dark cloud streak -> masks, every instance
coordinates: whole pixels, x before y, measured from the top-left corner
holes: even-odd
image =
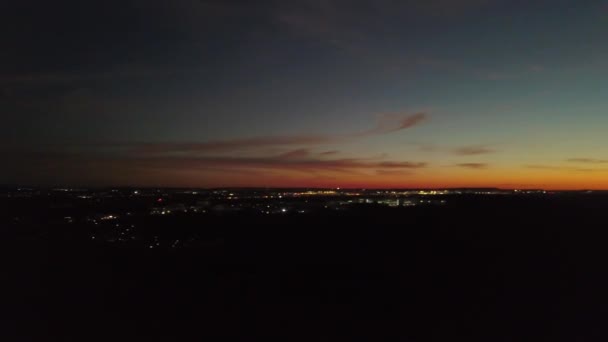
[[[608,164],[608,159],[604,159],[586,158],[571,158],[566,161],[573,163],[588,164]]]
[[[425,168],[429,165],[424,162],[396,161],[376,161],[369,159],[346,158],[334,159],[322,159],[310,157],[287,158],[283,155],[266,157],[235,157],[217,156],[195,157],[135,157],[127,156],[123,157],[98,155],[94,156],[82,154],[42,154],[14,160],[15,164],[19,168],[43,171],[51,169],[56,170],[64,170],[68,174],[72,170],[77,170],[88,167],[93,168],[93,172],[102,174],[110,170],[152,170],[161,169],[197,171],[202,170],[230,169],[235,170],[274,170],[304,172],[331,171],[336,172],[349,173],[380,169],[398,171],[413,170]]]
[[[495,153],[496,151],[486,146],[478,145],[474,145],[476,146],[466,146],[454,149],[452,152],[456,155],[465,156],[479,155]]]
[[[111,147],[124,149],[128,152],[139,154],[160,154],[183,153],[189,154],[196,153],[208,153],[229,152],[267,147],[300,146],[314,146],[347,142],[374,136],[387,134],[409,129],[414,127],[424,122],[428,116],[426,113],[419,113],[411,115],[397,117],[386,117],[382,119],[376,127],[365,131],[334,136],[322,135],[269,136],[227,140],[220,140],[196,143],[141,143],[115,144]]]
[[[607,170],[605,169],[591,169],[587,168],[567,167],[563,166],[545,165],[540,165],[532,164],[523,166],[529,169],[549,171],[564,172],[586,172],[584,173],[591,172],[604,172]]]
[[[462,168],[464,168],[476,170],[481,170],[486,169],[490,166],[488,164],[484,163],[461,163],[455,165]]]
[[[301,159],[309,157],[312,153],[307,149],[299,149],[295,150],[289,151],[279,156],[279,158],[284,159]]]

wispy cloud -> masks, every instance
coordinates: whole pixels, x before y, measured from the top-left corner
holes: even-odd
[[[389,160],[387,156],[375,157],[340,158],[338,150],[328,150],[326,145],[357,141],[369,137],[393,133],[413,128],[423,122],[427,117],[426,112],[409,115],[391,115],[383,116],[375,127],[362,131],[332,135],[315,135],[269,136],[185,143],[101,143],[86,145],[65,145],[49,146],[43,150],[36,150],[29,154],[21,153],[10,158],[14,162],[15,168],[33,170],[37,172],[77,176],[83,173],[89,173],[102,179],[115,177],[126,172],[133,174],[178,174],[184,171],[192,175],[197,173],[222,177],[223,172],[217,170],[241,170],[241,175],[253,174],[257,172],[274,172],[286,175],[297,173],[318,176],[326,176],[338,173],[363,176],[378,174],[401,174],[428,167],[425,161]]]
[[[191,167],[198,167],[203,168],[211,166],[218,167],[226,167],[270,169],[274,169],[298,171],[324,171],[328,170],[344,172],[349,172],[355,170],[384,169],[398,170],[419,169],[424,168],[428,165],[424,162],[394,161],[374,161],[359,159],[331,159],[331,160],[312,158],[285,158],[281,157],[212,157],[190,158],[163,158],[141,159],[140,162],[164,163],[165,162],[170,165],[177,163],[185,164]]]
[[[303,147],[346,142],[357,140],[373,136],[382,135],[410,129],[424,122],[428,116],[426,113],[417,113],[417,114],[401,116],[386,116],[381,119],[376,127],[364,131],[337,135],[304,135],[282,136],[267,136],[225,140],[217,140],[204,142],[182,143],[138,143],[114,144],[113,147],[140,154],[209,153],[229,152],[243,150],[250,150],[263,147],[274,147],[297,146]]]
[[[307,173],[327,172],[348,173],[369,173],[377,170],[404,171],[410,171],[425,168],[429,165],[425,162],[401,161],[380,161],[372,159],[349,158],[323,159],[309,155],[303,151],[293,154],[294,157],[283,155],[251,157],[209,156],[194,157],[188,156],[157,156],[153,157],[117,156],[61,153],[35,154],[24,157],[17,158],[13,161],[21,168],[43,170],[50,168],[56,170],[74,170],[92,166],[94,173],[103,173],[109,170],[178,170],[199,171],[232,170],[253,171],[268,170]]]
[[[279,158],[284,159],[301,159],[309,157],[311,154],[310,150],[306,149],[299,149],[295,150],[289,151],[280,155]]]
[[[589,164],[608,164],[608,159],[604,159],[586,158],[569,158],[571,159],[567,159],[567,161],[572,163]]]
[[[380,170],[376,170],[376,174],[380,176],[409,176],[413,174],[410,170],[392,170],[378,169]]]
[[[523,167],[530,169],[549,171],[570,172],[594,172],[607,171],[604,169],[593,169],[587,168],[569,167],[563,166],[547,165],[529,164],[531,165],[526,165]]]
[[[458,16],[494,3],[500,0],[413,0],[405,1],[383,0],[336,0],[282,1],[274,1],[275,14],[274,20],[288,31],[294,34],[305,36],[325,42],[340,48],[345,48],[355,51],[360,51],[361,42],[373,40],[377,36],[391,28],[400,25],[405,21],[427,20],[432,19]]]
[[[453,154],[462,156],[466,156],[479,155],[495,153],[497,151],[487,146],[481,145],[474,145],[472,146],[466,146],[457,148],[453,150],[452,151]]]
[[[217,140],[204,142],[178,143],[130,143],[109,145],[109,147],[124,149],[126,152],[146,155],[175,154],[218,153],[257,149],[265,147],[311,146],[332,143],[338,141],[334,138],[329,136],[317,135],[301,135],[297,136],[272,136],[225,140]]]
[[[438,144],[424,143],[420,143],[416,142],[411,144],[416,147],[419,151],[427,153],[447,153],[458,156],[473,156],[496,153],[500,152],[492,147],[492,145],[485,144],[469,145],[453,147],[437,145]]]
[[[428,114],[423,112],[407,116],[399,115],[385,115],[380,118],[376,127],[356,133],[354,133],[344,136],[347,138],[358,138],[391,133],[412,128],[425,122],[428,118]]]
[[[488,169],[489,165],[485,163],[458,163],[460,164],[456,164],[456,166],[463,168],[478,170]]]

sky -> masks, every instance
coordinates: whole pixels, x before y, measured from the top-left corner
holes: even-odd
[[[479,187],[567,189],[608,189],[608,0],[292,0],[141,0],[41,1],[22,0],[0,2],[0,157],[0,184],[59,186],[279,187],[424,188]]]

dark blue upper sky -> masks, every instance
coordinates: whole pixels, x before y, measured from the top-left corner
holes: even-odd
[[[223,178],[212,170],[274,171],[277,184],[331,184],[336,178],[324,164],[346,159],[369,162],[350,175],[351,184],[382,184],[377,175],[388,175],[381,161],[422,163],[421,170],[397,170],[386,184],[465,184],[483,172],[484,185],[583,185],[591,172],[593,180],[607,173],[600,165],[608,156],[604,128],[608,128],[606,89],[608,72],[608,2],[600,1],[417,0],[413,1],[379,0],[224,1],[216,0],[112,0],[108,1],[6,1],[0,5],[0,109],[3,114],[0,138],[13,167],[3,170],[9,182],[57,183],[73,181],[97,183],[136,183],[140,170],[158,170],[143,183],[172,185],[165,179],[185,171],[192,185],[257,185],[242,174]],[[285,140],[219,151],[179,150],[175,145],[303,136],[331,138],[316,142],[285,144]],[[398,117],[407,118],[424,112],[425,122],[401,132],[356,135]],[[306,174],[292,175],[295,163],[276,163],[276,157],[291,150],[307,150],[299,159],[322,164]],[[167,149],[147,157],[145,168],[139,161],[138,146],[162,145]],[[82,177],[84,165],[99,163],[109,172]],[[50,164],[55,165],[43,173],[21,171]],[[320,156],[321,150],[340,151],[331,158]],[[116,177],[123,170],[135,178]],[[479,153],[454,153],[462,148]],[[504,175],[516,173],[513,183]],[[227,162],[219,157],[245,160]],[[191,158],[199,158],[193,168]]]

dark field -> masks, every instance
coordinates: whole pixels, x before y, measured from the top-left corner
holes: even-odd
[[[564,194],[553,196],[452,196],[447,205],[409,208],[355,207],[345,211],[321,211],[307,215],[266,216],[246,214],[188,216],[140,220],[147,232],[168,241],[197,237],[189,247],[148,249],[142,246],[124,246],[91,240],[89,225],[52,223],[42,203],[23,210],[23,202],[4,202],[11,212],[37,210],[42,214],[18,225],[4,215],[5,277],[2,332],[4,341],[158,341],[235,339],[245,341],[263,341],[274,336],[286,341],[385,340],[414,341],[602,341],[608,339],[608,252],[606,248],[608,205],[607,195]]]

